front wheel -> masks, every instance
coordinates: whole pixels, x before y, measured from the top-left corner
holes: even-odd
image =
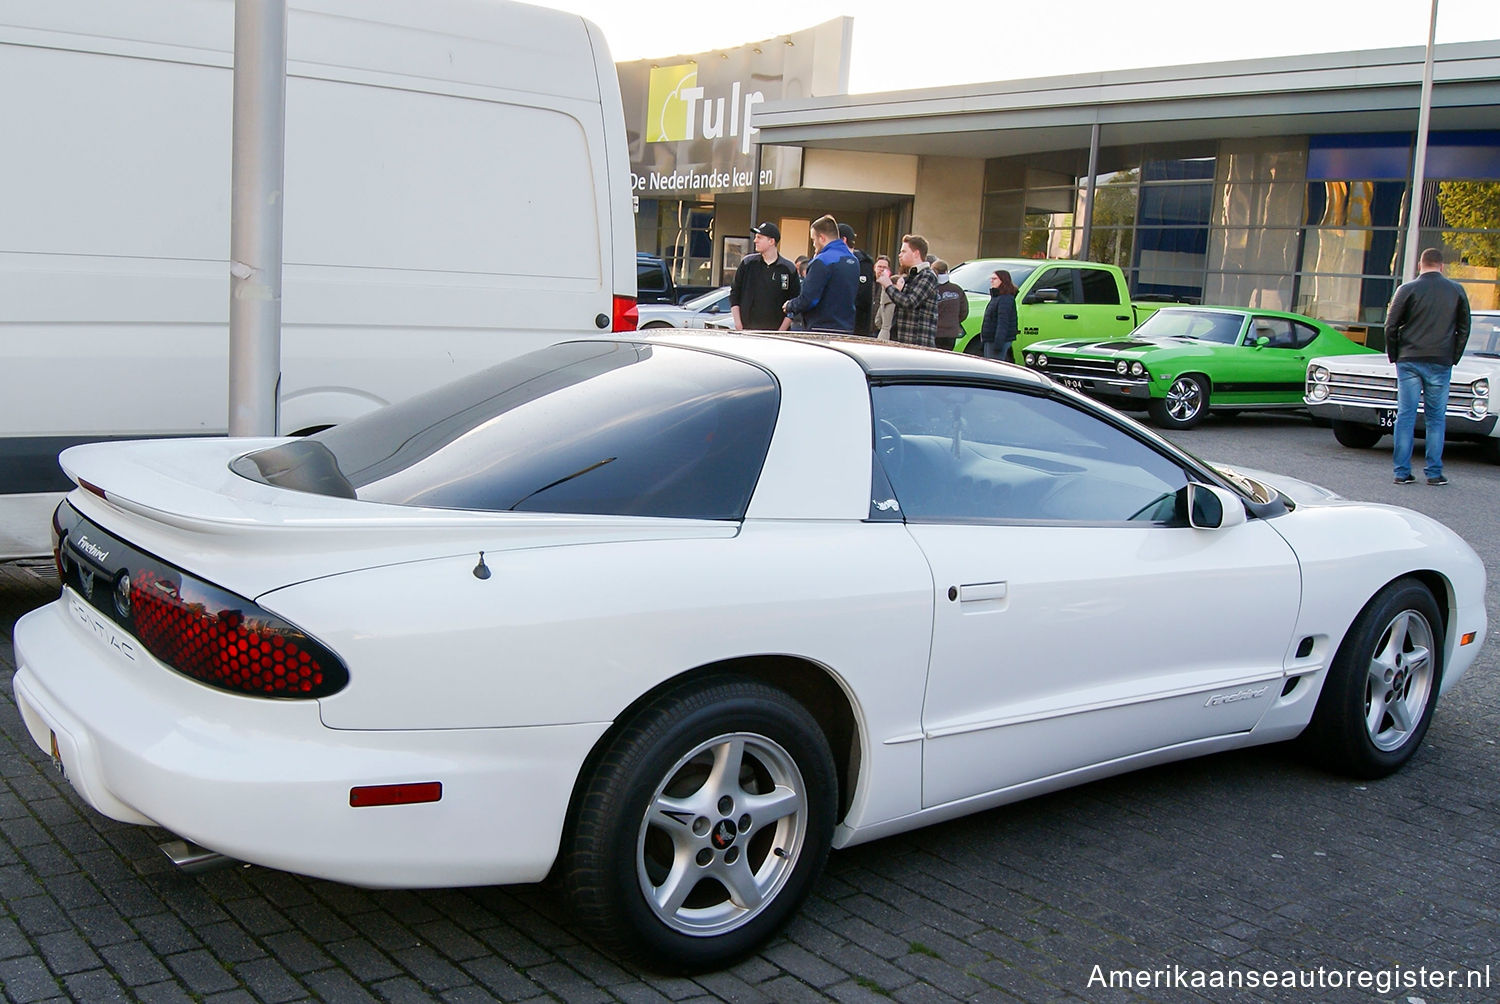
[[[827,859],[836,812],[836,774],[826,737],[808,711],[784,692],[752,680],[721,678],[668,691],[636,714],[609,746],[582,791],[566,845],[563,880],[577,916],[602,946],[661,969],[690,972],[721,967],[748,953],[776,931],[804,900]]]
[[[1209,412],[1209,391],[1206,379],[1194,374],[1185,374],[1175,378],[1164,398],[1152,398],[1148,405],[1149,413],[1156,424],[1169,429],[1190,429],[1201,423]]]
[[[1368,449],[1374,447],[1382,437],[1383,433],[1378,427],[1351,422],[1335,420],[1332,425],[1335,440],[1345,447],[1357,449]]]
[[[1331,664],[1303,743],[1325,767],[1360,778],[1380,778],[1396,771],[1414,755],[1430,723],[1440,686],[1443,654],[1443,625],[1439,609],[1429,589],[1413,579],[1399,579],[1378,593],[1356,618]]]

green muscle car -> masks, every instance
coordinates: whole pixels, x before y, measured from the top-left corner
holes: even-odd
[[[1250,408],[1302,408],[1307,360],[1314,357],[1374,352],[1321,322],[1296,314],[1245,308],[1170,306],[1157,311],[1124,339],[1053,339],[1031,343],[1021,354],[1025,366],[1047,374],[1068,387],[1124,407],[1145,407],[1156,424],[1173,429],[1186,429],[1198,425],[1212,409],[1227,413]]]

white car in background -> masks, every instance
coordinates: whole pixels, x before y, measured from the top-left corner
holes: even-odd
[[[637,306],[638,313],[637,330],[665,328],[703,328],[711,321],[722,321],[728,324],[731,320],[730,287],[725,286],[699,296],[680,305],[664,304],[646,304]]]
[[[1381,354],[1317,357],[1308,362],[1304,401],[1312,415],[1332,421],[1334,438],[1348,448],[1372,448],[1394,428],[1397,403],[1396,367]],[[1471,332],[1462,360],[1452,370],[1446,418],[1446,440],[1481,441],[1490,460],[1500,464],[1500,431],[1491,391],[1500,387],[1500,311],[1474,311]],[[1424,415],[1419,408],[1416,426],[1419,436],[1424,428]]]
[[[868,340],[671,332],[564,342],[306,438],[174,440],[74,447],[61,460],[78,485],[53,519],[63,595],[16,624],[14,690],[27,730],[93,808],[117,820],[164,827],[201,846],[248,862],[365,886],[439,887],[539,881],[555,871],[584,930],[608,948],[682,971],[722,966],[756,948],[796,911],[833,848],[850,846],[1138,767],[1296,737],[1319,764],[1364,778],[1390,774],[1417,752],[1440,696],[1472,665],[1486,634],[1484,566],[1463,539],[1429,517],[1397,507],[1345,501],[1304,482],[1211,467],[1123,416],[1022,367]]]

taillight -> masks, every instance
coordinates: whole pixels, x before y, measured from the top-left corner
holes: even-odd
[[[625,332],[637,330],[638,318],[638,310],[635,298],[615,295],[613,299],[612,320],[612,332]]]
[[[153,569],[139,569],[122,587],[128,598],[126,613],[137,637],[150,653],[179,672],[221,689],[263,697],[313,698],[332,694],[347,684],[347,672],[334,655],[291,625],[261,609],[251,601],[184,576],[170,576]]]
[[[168,667],[212,687],[249,696],[306,700],[330,695],[348,685],[348,671],[335,654],[296,627],[241,596],[205,582],[122,541],[80,515],[65,501],[52,518],[62,584],[140,641],[143,647]]]

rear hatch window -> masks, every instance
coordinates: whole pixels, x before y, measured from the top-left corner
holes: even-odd
[[[742,520],[769,447],[779,405],[779,389],[767,371],[747,362],[693,349],[637,343],[581,341],[550,346],[318,434],[240,457],[230,466],[240,476],[282,488],[399,505],[465,509]]]

